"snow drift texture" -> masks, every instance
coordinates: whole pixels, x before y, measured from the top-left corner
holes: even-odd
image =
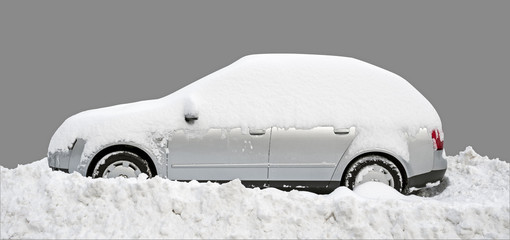
[[[445,180],[439,185],[417,191],[417,195],[403,196],[391,188],[378,183],[369,183],[362,185],[354,191],[342,187],[328,195],[317,195],[312,193],[295,191],[285,192],[274,189],[251,189],[243,187],[238,180],[223,184],[190,182],[185,183],[159,178],[145,179],[141,177],[137,179],[97,179],[85,178],[77,173],[67,174],[50,170],[45,159],[11,170],[1,167],[1,203],[0,238],[111,238],[262,238],[418,238],[495,238],[508,239],[510,235],[510,163],[479,156],[469,147],[455,157],[448,157],[449,165]]]
[[[172,131],[180,129],[200,130],[212,128],[221,128],[225,129],[240,128],[246,133],[251,129],[266,129],[272,127],[309,129],[318,126],[331,126],[342,128],[357,127],[357,138],[349,150],[354,152],[367,148],[383,148],[407,158],[407,145],[405,133],[416,134],[420,128],[426,127],[430,131],[436,128],[441,130],[441,123],[438,115],[432,105],[412,86],[404,79],[393,73],[362,61],[351,58],[332,56],[289,54],[264,54],[247,56],[222,69],[203,78],[172,94],[160,99],[138,102],[82,112],[67,119],[53,136],[48,151],[66,150],[77,138],[87,139],[84,155],[91,153],[102,145],[112,143],[121,140],[132,141],[150,146],[150,133],[161,133],[171,135]],[[197,114],[200,119],[191,125],[184,121],[184,114]]]

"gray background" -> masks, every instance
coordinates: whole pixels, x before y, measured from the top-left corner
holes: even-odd
[[[295,1],[262,2],[212,1],[153,2],[51,1],[0,1],[0,108],[1,120],[0,165],[10,168],[44,158],[51,135],[67,117],[84,110],[164,96],[248,54],[256,53],[291,52],[351,56],[385,68],[404,77],[431,101],[441,116],[446,136],[446,146],[449,154],[456,154],[470,144],[481,154],[508,160],[510,149],[507,144],[509,115],[508,78],[509,60],[509,3],[493,1],[424,1],[417,3],[386,1],[365,2]]]

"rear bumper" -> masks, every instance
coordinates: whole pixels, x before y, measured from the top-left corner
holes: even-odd
[[[443,170],[433,170],[427,173],[422,174],[415,176],[412,177],[408,179],[408,187],[422,187],[426,186],[427,183],[434,182],[438,181],[443,179],[444,175],[445,175],[446,169],[441,169]]]
[[[447,169],[447,165],[446,154],[444,150],[440,150],[438,151],[434,151],[434,161],[432,170],[428,172],[421,174],[408,178],[407,183],[407,187],[424,187],[428,183],[434,182],[442,180],[444,176]]]

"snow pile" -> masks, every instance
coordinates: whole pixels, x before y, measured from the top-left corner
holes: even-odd
[[[151,133],[161,133],[169,138],[174,130],[188,130],[197,131],[213,128],[229,129],[240,128],[246,133],[251,129],[266,129],[273,127],[307,129],[319,126],[331,126],[339,128],[356,127],[358,135],[350,148],[351,152],[358,152],[366,148],[378,148],[390,150],[407,159],[407,143],[405,133],[412,135],[417,134],[420,128],[441,129],[441,123],[438,114],[430,103],[411,85],[404,79],[393,73],[360,60],[345,57],[297,54],[261,54],[244,57],[230,65],[199,80],[176,92],[160,99],[138,102],[82,112],[67,119],[57,131],[50,142],[49,152],[65,150],[78,138],[86,139],[85,156],[101,146],[122,140],[140,143],[150,149]],[[189,124],[184,121],[185,114],[197,115],[199,119],[193,124]]]
[[[352,191],[342,186],[329,195],[321,195],[297,191],[285,192],[274,189],[247,189],[237,180],[224,184],[190,182],[186,183],[172,181],[160,178],[116,179],[95,179],[85,178],[78,174],[67,174],[50,170],[45,159],[11,170],[1,167],[1,205],[0,238],[186,238],[403,238],[510,238],[510,163],[480,156],[470,147],[456,156],[448,158],[449,168],[446,174],[448,180],[429,188],[418,191],[414,195],[404,196],[384,185],[377,183],[367,183]]]

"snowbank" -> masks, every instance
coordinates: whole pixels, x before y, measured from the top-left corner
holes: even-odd
[[[437,129],[441,130],[440,118],[432,105],[416,89],[400,76],[368,63],[356,59],[345,57],[297,54],[261,54],[247,56],[163,98],[86,111],[70,117],[61,125],[52,138],[49,147],[49,152],[65,150],[79,137],[87,140],[83,156],[87,156],[103,145],[117,142],[121,140],[135,142],[152,149],[150,133],[160,133],[171,138],[172,131],[183,129],[198,131],[213,128],[229,129],[240,128],[246,133],[251,129],[267,129],[271,127],[308,129],[319,126],[333,126],[337,128],[345,128],[356,127],[357,137],[348,150],[354,153],[373,148],[387,149],[408,160],[408,154],[406,134],[412,135],[417,134],[420,128]],[[200,119],[191,125],[184,121],[184,114],[196,114]]]
[[[11,170],[1,167],[1,211],[0,238],[236,238],[444,238],[510,238],[510,164],[499,160],[480,156],[469,147],[457,156],[448,157],[449,165],[446,175],[448,180],[429,188],[418,191],[414,195],[404,196],[390,188],[377,183],[368,183],[352,191],[342,186],[329,195],[321,195],[297,191],[285,192],[274,189],[252,189],[243,187],[238,180],[221,185],[213,183],[181,183],[160,178],[146,179],[142,177],[135,179],[95,179],[85,178],[78,174],[67,174],[50,170],[45,159]]]

